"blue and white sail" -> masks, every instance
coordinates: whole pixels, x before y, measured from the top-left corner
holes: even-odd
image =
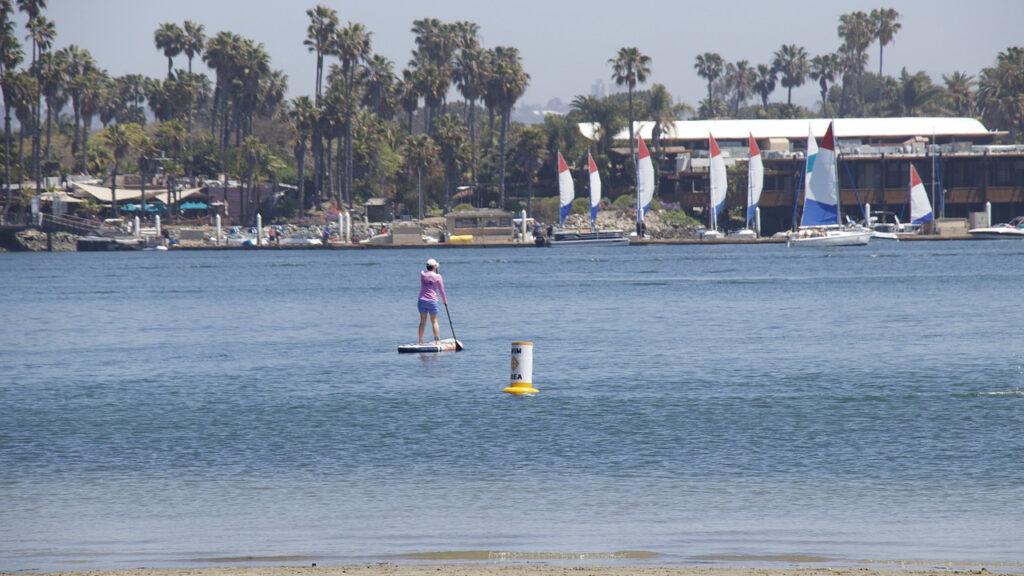
[[[724,212],[727,190],[727,173],[724,158],[718,145],[713,135],[709,134],[709,141],[710,161],[709,169],[710,183],[709,187],[710,229],[717,230],[718,215]]]
[[[560,152],[557,152],[559,193],[560,201],[560,213],[559,226],[562,227],[571,209],[574,198],[574,184],[568,166]]]
[[[915,168],[911,163],[910,170],[910,209],[911,223],[917,225],[934,220],[933,210],[923,183]]]
[[[838,180],[836,166],[836,157],[833,133],[833,125],[831,122],[812,161],[809,154],[808,163],[813,165],[805,196],[803,212],[800,227],[834,226],[838,224]]]
[[[810,185],[810,180],[813,169],[815,159],[818,152],[818,148],[816,140],[813,135],[811,126],[809,124],[809,130],[808,134],[806,158],[805,166],[804,179],[803,183],[805,192],[805,194]]]
[[[637,222],[642,224],[645,214],[649,209],[654,196],[655,178],[655,174],[652,160],[648,149],[642,137],[637,135],[639,155],[638,153],[637,178]]]
[[[590,210],[592,227],[596,230],[596,219],[599,208],[601,196],[601,183],[600,176],[597,165],[588,151],[588,164],[590,191]]]
[[[754,225],[755,216],[763,186],[764,169],[761,154],[757,142],[751,133],[748,138],[749,150],[748,173],[748,191],[746,220],[748,228]]]

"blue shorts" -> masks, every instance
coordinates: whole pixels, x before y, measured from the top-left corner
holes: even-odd
[[[439,313],[438,303],[437,301],[425,300],[418,300],[417,306],[419,313],[427,313],[435,315]]]

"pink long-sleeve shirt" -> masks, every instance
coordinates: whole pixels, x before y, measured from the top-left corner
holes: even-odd
[[[421,286],[418,299],[436,302],[441,301],[446,303],[446,297],[442,275],[435,272],[425,270],[421,272]]]

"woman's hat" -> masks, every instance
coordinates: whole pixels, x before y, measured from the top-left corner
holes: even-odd
[[[438,266],[438,262],[435,259],[431,258],[427,260],[426,265],[426,266],[435,268]]]

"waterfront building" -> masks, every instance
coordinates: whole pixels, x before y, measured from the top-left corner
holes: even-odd
[[[974,118],[889,118],[835,119],[838,150],[842,211],[859,219],[862,205],[898,212],[907,209],[909,168],[912,162],[922,177],[939,217],[967,219],[970,213],[984,211],[986,202],[991,202],[993,221],[1004,222],[1024,213],[1024,144],[997,144],[1007,133],[990,130]],[[707,208],[709,179],[708,134],[713,133],[726,159],[730,182],[726,205],[729,211],[744,206],[746,188],[747,134],[753,134],[762,152],[764,167],[764,186],[760,200],[763,230],[767,234],[792,228],[794,206],[802,205],[806,141],[809,127],[816,137],[822,137],[831,119],[789,119],[781,120],[730,120],[676,121],[662,138],[662,156],[659,160],[659,199],[676,204],[700,218]],[[616,136],[618,146],[611,153],[628,157],[628,132],[624,130]],[[636,122],[635,132],[646,139],[652,138],[654,122]],[[595,140],[596,125],[585,123],[578,125],[583,136]]]

